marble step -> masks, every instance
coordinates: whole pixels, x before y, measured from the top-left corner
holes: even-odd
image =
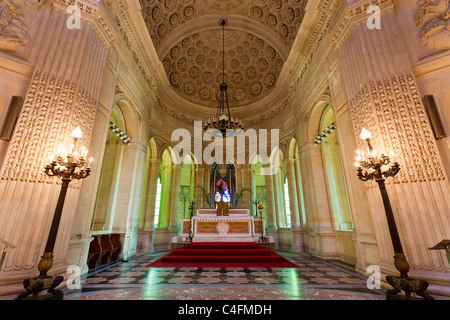
[[[162,259],[163,262],[223,262],[283,262],[284,258],[276,255],[262,256],[222,256],[224,255],[216,256],[186,256],[170,255],[163,258]]]
[[[241,256],[245,255],[256,256],[268,256],[272,253],[269,249],[265,248],[245,249],[199,249],[181,248],[175,251],[174,250],[174,255],[201,256],[212,256],[210,255],[217,256]]]

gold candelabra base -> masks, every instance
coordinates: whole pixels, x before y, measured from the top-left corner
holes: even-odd
[[[34,278],[30,279],[25,279],[23,282],[24,287],[27,291],[17,296],[16,300],[20,300],[25,299],[32,294],[33,298],[37,298],[42,291],[47,290],[48,293],[52,295],[51,298],[54,299],[60,297],[61,300],[63,296],[61,289],[60,291],[55,288],[62,283],[64,279],[62,276],[57,276],[53,278],[47,275],[47,273],[53,265],[53,253],[49,252],[45,252],[41,258],[38,265],[38,270],[40,271],[40,275]]]

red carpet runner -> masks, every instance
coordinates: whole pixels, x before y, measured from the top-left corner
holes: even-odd
[[[149,267],[262,267],[285,268],[300,268],[283,257],[264,247],[260,247],[257,243],[240,243],[226,242],[214,243],[191,243],[184,247],[176,250],[156,261],[146,266]]]

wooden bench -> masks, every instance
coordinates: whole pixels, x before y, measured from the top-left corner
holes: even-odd
[[[117,261],[119,256],[121,252],[122,246],[120,239],[120,234],[105,234],[103,235],[95,235],[93,239],[90,244],[87,262],[89,270],[94,270],[101,266],[104,266]]]
[[[87,264],[89,269],[96,269],[98,261],[100,260],[101,256],[101,246],[99,242],[99,237],[94,235],[94,239],[91,241],[89,249],[88,258]]]
[[[118,259],[119,254],[121,253],[122,245],[120,239],[120,234],[112,234],[110,237],[110,241],[113,247],[112,250],[111,258],[111,262],[116,262]]]
[[[100,239],[101,249],[102,249],[101,260],[101,264],[104,265],[105,265],[109,263],[109,259],[112,253],[112,249],[113,247],[109,239],[110,235],[102,235]]]

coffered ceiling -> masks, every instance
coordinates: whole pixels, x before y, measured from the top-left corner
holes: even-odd
[[[265,97],[274,89],[279,75],[291,49],[305,13],[306,0],[140,0],[143,15],[158,56],[162,63],[170,83],[176,93],[185,99],[198,105],[216,108],[219,86],[222,81],[222,19],[226,19],[225,34],[225,80],[228,85],[230,108],[249,105]]]

